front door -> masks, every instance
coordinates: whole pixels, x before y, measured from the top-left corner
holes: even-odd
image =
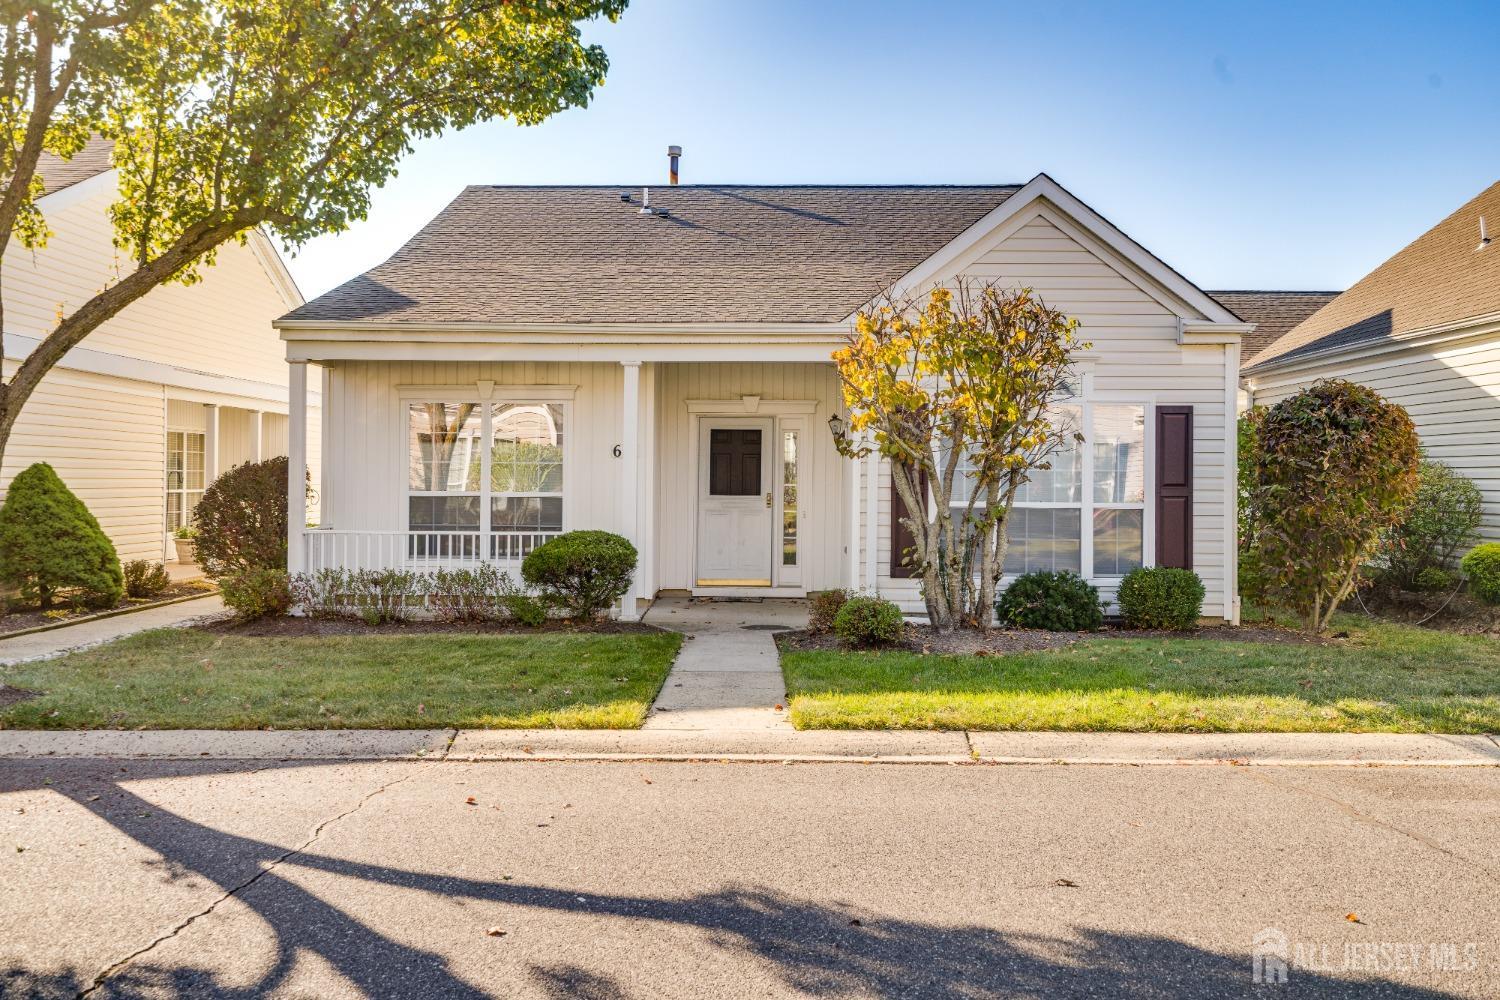
[[[700,587],[747,587],[771,585],[774,502],[772,421],[768,418],[705,418],[701,424],[696,583]]]

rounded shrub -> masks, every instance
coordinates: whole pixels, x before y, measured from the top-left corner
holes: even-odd
[[[1417,572],[1411,588],[1419,592],[1439,592],[1451,590],[1454,586],[1457,579],[1456,575],[1450,571],[1439,566],[1428,566]]]
[[[1016,578],[1002,594],[996,605],[996,616],[1003,625],[1057,631],[1088,631],[1098,629],[1103,624],[1103,612],[1097,589],[1076,573],[1069,572],[1035,571]]]
[[[573,617],[591,620],[606,611],[628,590],[638,557],[635,547],[624,537],[604,531],[583,530],[565,533],[538,546],[524,558],[522,565],[523,580]]]
[[[126,596],[135,599],[151,599],[159,596],[170,588],[171,582],[169,575],[162,563],[148,560],[133,560],[124,564],[123,569],[124,588]]]
[[[1187,630],[1197,625],[1205,595],[1205,587],[1197,574],[1187,569],[1164,567],[1140,567],[1127,574],[1122,580],[1117,597],[1122,617],[1130,627],[1144,629]]]
[[[287,568],[287,492],[288,458],[279,457],[260,462],[242,464],[221,475],[208,488],[192,514],[197,533],[197,558],[205,573],[216,578],[256,568]]]
[[[808,605],[809,613],[808,632],[815,634],[829,634],[833,629],[834,619],[851,597],[848,591],[840,588],[813,592],[808,595]]]
[[[900,642],[904,632],[904,621],[899,607],[889,600],[877,597],[854,597],[845,601],[834,616],[833,631],[846,644],[863,647],[890,645]]]
[[[235,611],[241,619],[250,620],[287,613],[293,603],[292,582],[285,570],[266,567],[260,567],[231,574],[220,579],[221,596],[225,605]]]
[[[1402,519],[1386,537],[1381,552],[1385,565],[1380,575],[1384,582],[1408,590],[1441,590],[1452,586],[1453,578],[1449,571],[1453,566],[1456,554],[1475,541],[1483,510],[1482,494],[1474,482],[1444,463],[1424,459],[1419,465],[1416,497],[1403,514]],[[1437,570],[1448,579],[1447,585],[1435,582],[1439,575],[1431,570]]]
[[[1479,599],[1489,604],[1500,604],[1500,543],[1485,543],[1475,547],[1461,560],[1461,568],[1468,581],[1471,592]]]
[[[69,490],[49,464],[37,463],[17,474],[10,484],[0,515],[0,581],[18,589],[22,600],[48,610],[59,595],[67,594],[83,605],[108,608],[120,600],[124,587],[123,569],[113,544],[81,500]]]

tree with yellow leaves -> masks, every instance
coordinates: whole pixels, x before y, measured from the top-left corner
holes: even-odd
[[[894,487],[907,512],[905,521],[916,544],[901,556],[920,578],[931,626],[942,632],[959,625],[988,629],[1004,562],[1007,522],[1018,492],[1034,471],[1050,468],[1049,457],[1065,442],[1082,439],[1054,405],[1070,389],[1073,353],[1088,346],[1077,341],[1077,321],[1048,306],[1029,289],[1009,290],[992,283],[960,280],[951,287],[937,287],[923,298],[886,295],[856,315],[846,346],[833,354],[849,418],[834,434],[839,453],[855,459],[877,451],[891,462]]]

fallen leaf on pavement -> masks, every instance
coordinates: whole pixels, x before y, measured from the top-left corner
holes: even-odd
[[[493,937],[499,937],[504,936],[509,932],[499,927],[492,927],[487,930],[487,935]]]
[[[651,780],[643,775],[642,779],[647,785],[653,784]]]
[[[1351,912],[1345,915],[1346,920],[1357,924],[1361,924],[1363,923],[1356,913]]]
[[[470,796],[465,799],[466,804],[471,805],[477,805],[477,801],[474,796]]]
[[[1078,884],[1066,878],[1058,878],[1051,884],[1056,887],[1078,887]]]

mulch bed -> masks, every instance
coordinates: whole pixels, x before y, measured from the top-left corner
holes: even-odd
[[[476,623],[454,623],[430,620],[419,620],[371,625],[355,618],[320,618],[285,616],[244,622],[231,618],[216,619],[192,626],[199,630],[221,634],[251,637],[323,637],[373,635],[420,635],[424,634],[501,635],[576,634],[657,634],[664,630],[650,625],[603,620],[596,623],[581,624],[554,619],[534,628],[503,621]]]
[[[1359,599],[1346,602],[1343,611],[1356,612],[1364,610],[1390,620],[1448,632],[1500,636],[1500,608],[1483,604],[1464,592],[1450,596],[1448,592],[1418,593],[1375,588],[1359,595]]]
[[[173,584],[158,596],[147,599],[134,599],[124,598],[111,608],[87,608],[73,609],[64,604],[59,604],[53,611],[71,611],[66,617],[49,617],[38,608],[23,608],[0,614],[0,638],[6,634],[42,626],[66,624],[87,620],[103,613],[139,609],[178,598],[206,594],[215,588],[203,581],[185,581]]]
[[[995,629],[987,631],[957,630],[944,634],[934,633],[928,626],[907,624],[905,639],[898,649],[919,653],[951,655],[995,655],[1063,648],[1088,639],[1185,639],[1288,644],[1335,644],[1340,635],[1316,640],[1297,630],[1272,624],[1259,623],[1245,626],[1205,626],[1191,631],[1135,630],[1110,625],[1096,632],[1053,632],[1019,629]],[[778,633],[777,642],[784,651],[844,649],[836,636],[797,630]]]

